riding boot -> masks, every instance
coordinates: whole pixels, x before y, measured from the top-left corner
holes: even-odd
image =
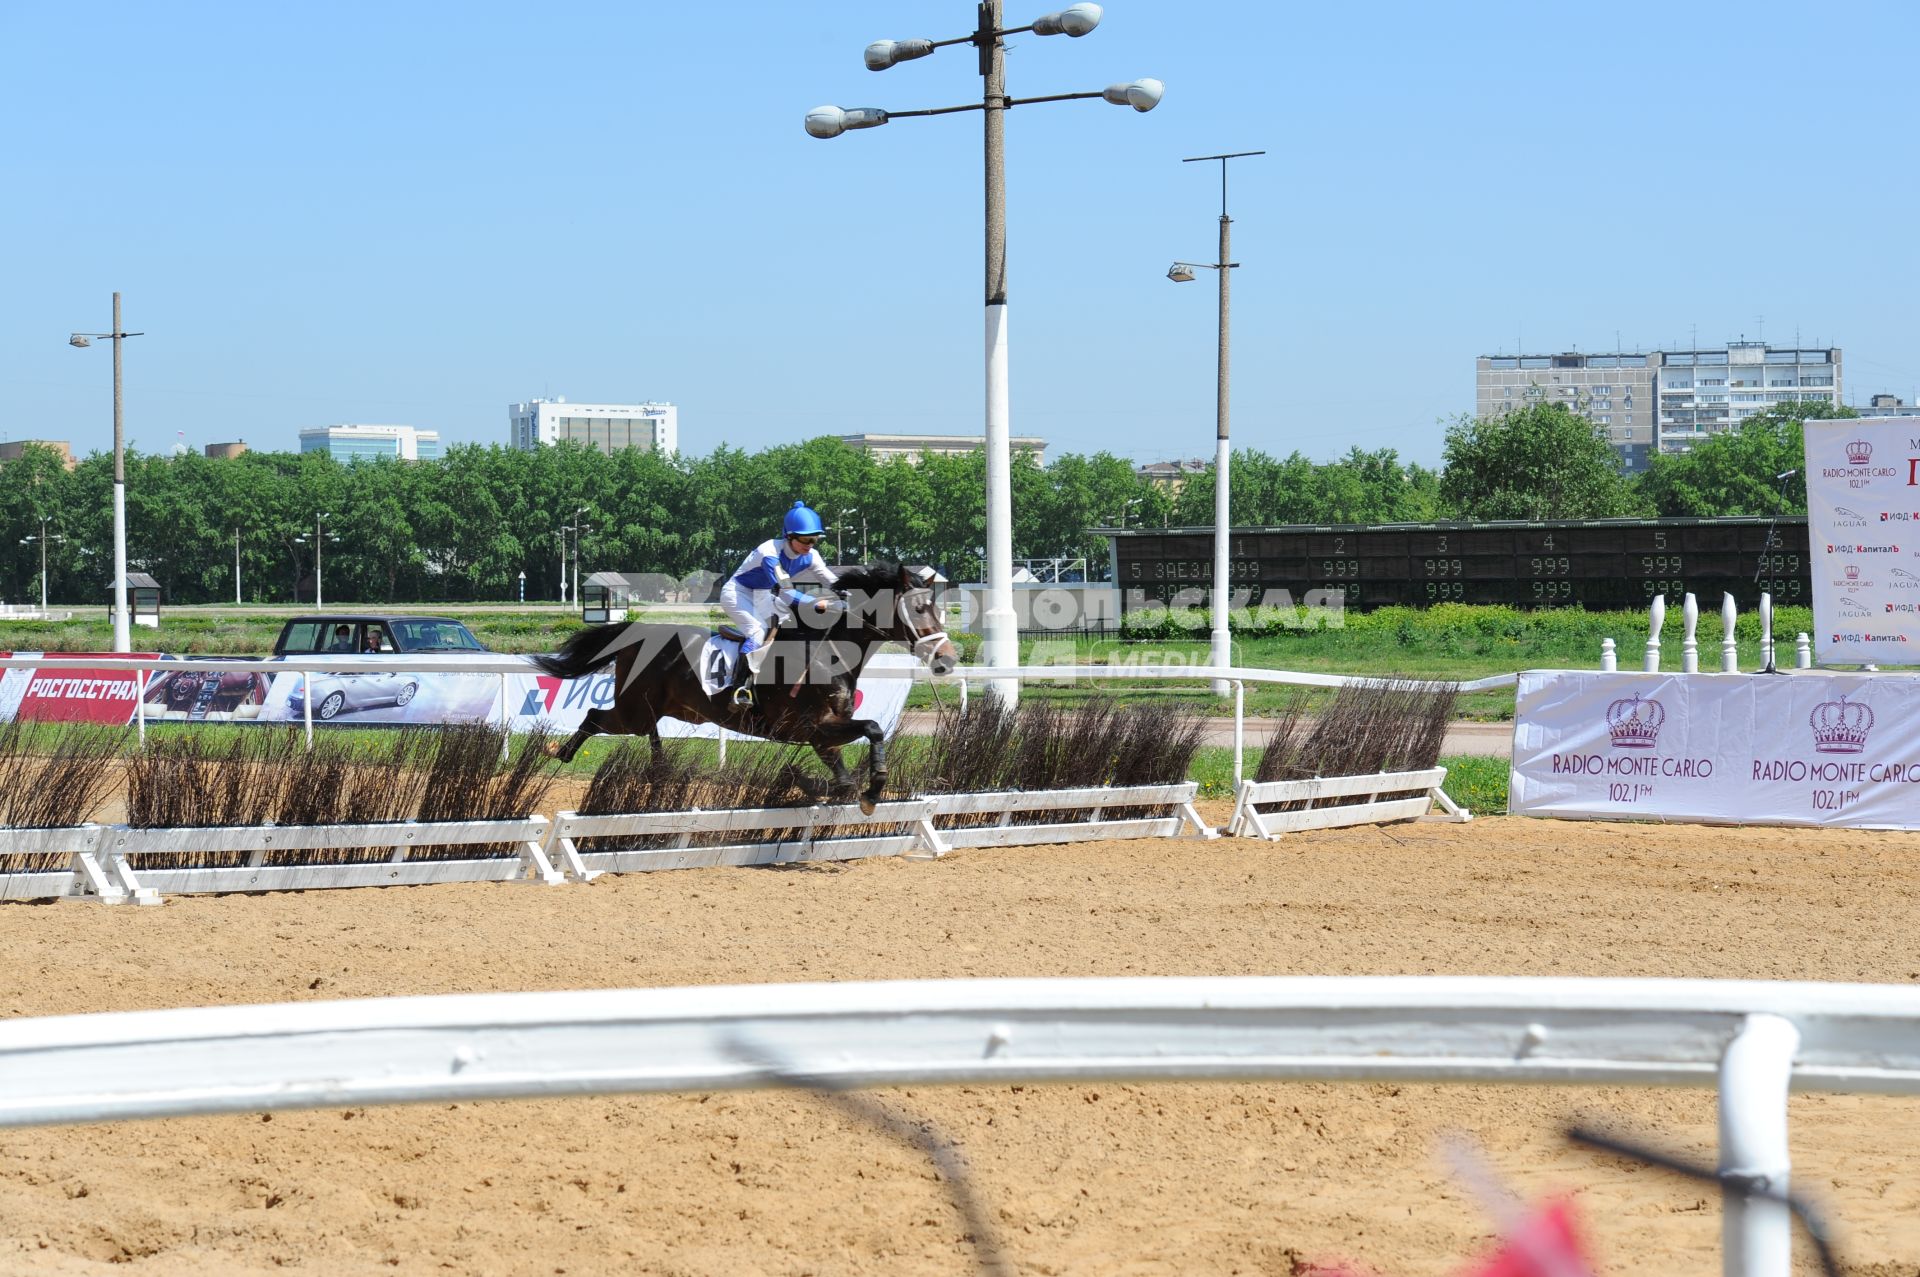
[[[735,668],[735,685],[732,694],[732,703],[737,706],[748,707],[754,703],[754,685],[760,666],[764,661],[767,648],[763,645],[755,645],[750,641],[743,643]]]

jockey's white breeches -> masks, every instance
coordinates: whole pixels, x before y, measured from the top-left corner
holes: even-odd
[[[785,611],[775,591],[742,588],[735,579],[729,579],[722,587],[719,598],[721,608],[730,621],[748,641],[749,648],[759,648],[764,644],[775,620]]]

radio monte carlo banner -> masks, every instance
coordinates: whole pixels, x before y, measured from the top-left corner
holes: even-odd
[[[1920,664],[1920,417],[1808,420],[1804,427],[1816,653],[1821,664]]]
[[[1673,675],[1530,670],[1519,675],[1508,810],[1515,814],[1583,818],[1838,826],[1885,829],[1920,829],[1920,679],[1903,674]]]

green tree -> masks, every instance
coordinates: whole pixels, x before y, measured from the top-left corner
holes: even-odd
[[[1538,520],[1625,517],[1646,513],[1645,501],[1619,471],[1616,453],[1592,423],[1558,403],[1538,403],[1508,414],[1484,419],[1460,417],[1447,427],[1439,492],[1445,513],[1457,518]]]
[[[1776,405],[1743,421],[1731,430],[1715,433],[1686,453],[1656,455],[1641,480],[1642,489],[1658,514],[1664,517],[1764,516],[1806,513],[1803,420],[1858,417],[1857,411],[1843,404],[1818,401]],[[1779,475],[1792,472],[1784,481]]]

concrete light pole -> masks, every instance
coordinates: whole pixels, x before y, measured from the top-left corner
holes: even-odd
[[[39,542],[41,563],[40,572],[40,610],[44,618],[48,610],[48,568],[47,547],[49,540],[65,542],[66,537],[48,534],[48,525],[51,520],[46,517],[39,517],[40,531],[38,535],[30,535],[22,540],[22,544]]]
[[[988,666],[1011,667],[1018,664],[1017,620],[1012,603],[1010,412],[1008,385],[1004,117],[1008,108],[1035,103],[1094,98],[1146,112],[1159,103],[1165,86],[1151,78],[1113,85],[1103,90],[1018,99],[1006,97],[1004,36],[1021,33],[1080,37],[1092,31],[1103,17],[1100,4],[1076,3],[1017,28],[1002,28],[1002,0],[980,0],[976,7],[978,27],[971,35],[938,41],[922,39],[875,42],[864,51],[867,69],[880,71],[955,44],[975,45],[984,94],[978,105],[895,112],[874,108],[817,107],[806,115],[805,128],[811,136],[827,139],[849,130],[881,126],[891,119],[979,110],[984,118],[985,202],[985,413],[987,560],[988,603],[983,619],[983,658]],[[1010,707],[1018,703],[1019,681],[1000,678],[989,683],[988,692]]]
[[[1217,264],[1201,267],[1216,270],[1218,281],[1218,338],[1216,391],[1215,538],[1211,614],[1210,664],[1220,669],[1231,665],[1231,645],[1228,618],[1231,584],[1229,562],[1230,516],[1230,455],[1229,432],[1230,376],[1230,271],[1238,266],[1230,257],[1231,220],[1227,210],[1227,163],[1229,159],[1263,155],[1264,150],[1188,158],[1182,162],[1220,161],[1222,196]],[[1195,265],[1177,261],[1167,274],[1175,282],[1191,282]],[[1228,696],[1233,688],[1227,679],[1214,679],[1212,689],[1216,695]]]
[[[110,333],[71,333],[69,341],[72,346],[83,348],[90,346],[93,339],[110,339],[113,343],[113,447],[114,469],[113,505],[114,543],[113,618],[113,645],[116,652],[130,652],[130,619],[127,600],[127,579],[122,364],[122,344],[124,339],[145,334],[123,332],[121,318],[121,294],[117,291],[112,294],[113,323]]]

